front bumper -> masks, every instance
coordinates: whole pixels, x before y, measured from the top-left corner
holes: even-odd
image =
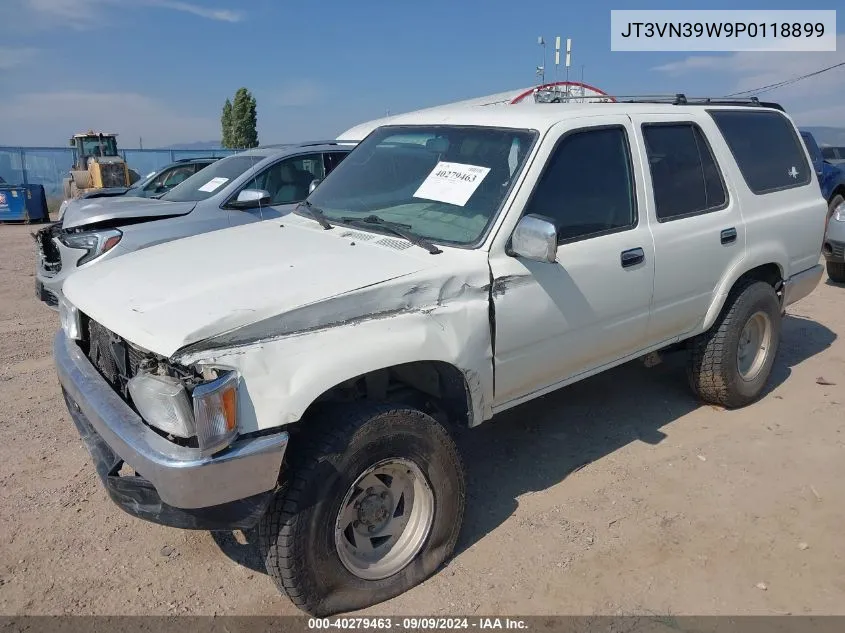
[[[823,245],[823,255],[828,262],[845,262],[845,222],[831,219],[828,225]]]
[[[58,311],[59,298],[60,290],[56,291],[52,288],[52,284],[46,283],[36,275],[35,288],[36,297],[48,307],[56,311]]]
[[[59,331],[54,338],[54,359],[68,409],[92,457],[98,473],[113,501],[124,510],[137,517],[171,526],[192,529],[228,529],[252,527],[264,512],[275,489],[288,439],[287,432],[238,440],[225,450],[211,457],[202,456],[197,449],[178,446],[156,433],[125,403],[96,370],[76,344]],[[118,472],[124,462],[135,470],[136,476],[120,476]]]
[[[826,260],[832,262],[845,262],[845,221],[841,221],[831,218],[828,224],[822,250]]]

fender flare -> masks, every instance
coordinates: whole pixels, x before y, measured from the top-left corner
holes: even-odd
[[[739,279],[751,271],[762,266],[773,264],[778,267],[781,280],[785,280],[788,258],[786,251],[776,243],[770,242],[758,245],[755,249],[746,253],[746,257],[741,260],[725,274],[715,289],[713,298],[704,319],[701,331],[707,331],[714,323],[723,309],[726,300],[731,290]]]

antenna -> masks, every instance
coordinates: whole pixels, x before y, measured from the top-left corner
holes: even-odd
[[[558,74],[560,62],[560,58],[561,38],[560,36],[556,36],[555,43],[555,81],[559,80],[558,79]]]
[[[546,53],[546,44],[544,39],[542,36],[538,36],[537,40],[537,44],[543,48],[543,62],[542,66],[538,66],[536,72],[537,75],[538,73],[541,77],[541,83],[545,84]]]
[[[569,70],[571,63],[571,39],[567,37],[566,42],[566,53],[565,57],[566,79],[566,89],[567,95],[568,97],[570,92],[569,77]]]

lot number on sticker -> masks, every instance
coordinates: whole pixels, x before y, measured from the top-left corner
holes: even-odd
[[[414,194],[414,197],[452,204],[463,207],[489,173],[490,169],[486,167],[441,161],[433,169]]]
[[[202,186],[197,190],[207,192],[213,192],[224,184],[230,179],[222,177],[215,177]]]

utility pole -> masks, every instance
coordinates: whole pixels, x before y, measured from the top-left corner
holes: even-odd
[[[581,79],[580,81],[582,85],[581,86],[581,91],[582,97],[585,96],[584,77],[584,66],[582,63],[581,68]],[[585,98],[582,98],[581,102],[585,102]]]

